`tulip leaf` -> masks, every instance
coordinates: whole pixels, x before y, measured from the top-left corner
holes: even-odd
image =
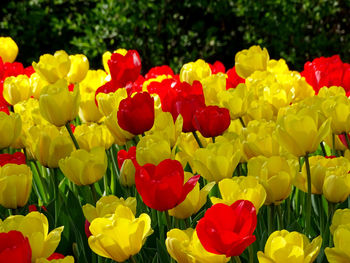
[[[169,255],[166,248],[165,243],[163,243],[157,238],[156,242],[157,244],[157,248],[158,262],[160,263],[167,262],[171,261],[169,259]]]

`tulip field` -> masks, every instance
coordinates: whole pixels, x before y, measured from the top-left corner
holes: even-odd
[[[350,82],[350,64],[343,62],[339,56],[322,57],[306,62],[302,72],[292,71],[283,58],[271,59],[266,48],[252,46],[237,53],[228,70],[219,60],[212,64],[201,59],[184,64],[177,75],[168,65],[157,65],[142,75],[142,61],[138,51],[121,49],[104,53],[102,59],[104,68],[95,70],[84,54],[69,54],[62,50],[41,56],[28,67],[15,60],[20,47],[9,36],[0,38],[0,263],[86,263],[136,262],[141,263],[201,263],[248,262],[273,263],[350,262]]]

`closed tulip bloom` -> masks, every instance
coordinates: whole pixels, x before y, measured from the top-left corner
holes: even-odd
[[[147,214],[143,213],[137,219],[135,217],[130,209],[124,206],[118,206],[115,211],[114,215],[108,218],[97,218],[92,221],[89,228],[92,234],[89,238],[88,241],[90,248],[97,254],[104,257],[113,259],[118,262],[123,262],[140,251],[148,236],[152,234],[153,230],[151,228],[151,219]]]
[[[119,198],[113,195],[108,195],[110,196],[104,196],[99,199],[96,203],[96,207],[90,204],[87,204],[82,207],[85,218],[91,223],[95,218],[109,217],[114,214],[117,207],[120,206],[125,206],[131,209],[132,213],[136,216],[136,206],[137,202],[135,197],[128,197],[125,201],[123,197]]]
[[[3,94],[4,98],[9,104],[14,105],[19,102],[25,100],[29,99],[31,95],[31,90],[30,81],[27,75],[19,75],[16,77],[12,76],[5,79],[3,86]]]
[[[36,263],[36,259],[43,258],[47,258],[54,253],[61,239],[61,234],[63,230],[63,226],[55,228],[50,232],[48,231],[49,229],[48,221],[45,215],[41,213],[37,212],[31,212],[25,216],[21,215],[17,215],[11,216],[0,222],[0,232],[8,232],[12,230],[20,231],[24,236],[28,238],[32,252],[32,263]]]
[[[93,124],[83,124],[76,127],[74,132],[74,136],[75,136],[80,147],[81,148],[86,150],[89,151],[93,148],[98,147],[102,147],[106,149],[106,150],[110,148],[114,142],[114,138],[105,124],[99,125],[95,123],[91,123]]]
[[[95,102],[95,97],[93,93],[83,93],[85,94],[81,94],[81,99],[79,107],[79,116],[83,123],[91,122],[100,122],[103,116],[99,110]]]
[[[31,263],[32,251],[27,237],[24,237],[22,233],[14,230],[7,233],[0,233],[0,262],[28,263]]]
[[[0,168],[0,204],[5,207],[14,209],[25,206],[28,201],[31,190],[32,184],[32,173],[30,169],[27,165],[23,164],[17,165],[19,164],[9,163],[1,167]]]
[[[216,106],[220,106],[220,99],[218,96],[219,93],[226,90],[226,81],[227,75],[223,73],[219,73],[217,74],[211,75],[205,78],[200,81],[203,87],[203,92],[205,99],[206,105],[208,106],[212,105]]]
[[[118,164],[119,170],[120,168],[119,180],[121,184],[121,185],[129,187],[133,186],[135,183],[135,175],[136,169],[139,165],[136,160],[136,147],[134,146],[130,147],[129,151],[122,150],[118,151],[117,158]]]
[[[328,119],[323,122],[316,111],[314,111],[310,108],[305,108],[295,113],[288,113],[277,120],[276,130],[276,134],[278,139],[280,143],[287,151],[291,153],[297,157],[304,156],[308,153],[312,153],[316,151],[320,143],[330,132],[330,120]]]
[[[199,239],[204,248],[209,252],[220,255],[226,255],[226,257],[237,256],[241,255],[246,248],[254,242],[257,238],[253,235],[257,222],[257,217],[255,207],[250,201],[244,200],[239,200],[230,206],[223,204],[218,204],[214,205],[206,211],[203,218],[199,220],[196,229]]]
[[[322,104],[322,109],[327,118],[328,117],[331,118],[331,126],[333,133],[338,135],[345,132],[348,133],[350,132],[350,101],[347,96],[343,95],[339,95],[337,96],[331,97],[326,99]]]
[[[197,150],[194,154],[193,161],[194,169],[204,178],[210,182],[213,181],[218,182],[225,178],[231,178],[235,169],[237,166],[241,158],[241,151],[236,149],[235,145],[231,143],[218,142],[209,144],[206,148],[201,148]]]
[[[77,185],[89,185],[94,183],[100,180],[104,176],[107,169],[107,156],[103,147],[97,147],[88,151],[81,149],[73,151],[70,156],[60,160],[59,162],[59,166],[63,173],[66,177]]]
[[[141,134],[151,129],[153,125],[154,121],[154,100],[148,93],[142,92],[144,93],[138,93],[133,97],[129,97],[125,99],[120,102],[117,116],[118,118],[118,123],[121,128],[135,135]]]
[[[237,74],[241,77],[245,79],[250,76],[253,72],[258,71],[262,71],[266,70],[269,59],[269,55],[267,50],[266,48],[262,49],[261,48],[260,46],[252,46],[248,49],[249,50],[245,49],[239,52],[235,55],[235,67]]]
[[[194,83],[193,82],[193,81],[198,80],[198,81],[207,77],[211,75],[211,70],[209,64],[204,61],[205,60],[199,59],[194,62],[190,62],[183,65],[180,71],[180,81],[182,82],[186,82],[190,84]]]
[[[215,137],[221,135],[229,127],[230,123],[230,118],[229,111],[225,108],[220,108],[217,106],[208,106],[203,108],[197,109],[193,117],[192,121],[194,128],[200,132],[205,138],[211,137]]]
[[[5,64],[5,62],[7,62],[11,63],[14,62],[17,56],[18,52],[18,47],[15,41],[10,37],[0,37],[0,56]]]
[[[310,242],[308,238],[303,234],[296,232],[289,232],[286,230],[282,230],[273,232],[269,237],[265,245],[264,253],[260,251],[256,254],[260,263],[276,263],[280,262],[293,263],[310,263],[314,262],[317,257],[319,252],[322,245],[322,237],[320,236],[317,237]]]
[[[64,125],[75,118],[78,114],[80,98],[79,89],[75,88],[73,92],[68,91],[68,84],[66,80],[58,80],[55,84],[49,85],[43,88],[40,95],[39,101],[40,111],[43,117],[48,121],[58,127],[60,127]]]
[[[194,188],[200,176],[198,175],[191,177],[185,184],[184,179],[184,172],[182,166],[179,161],[166,159],[156,166],[152,164],[147,164],[136,169],[135,180],[136,188],[142,198],[144,203],[149,207],[160,211],[164,211],[173,208],[184,201],[189,192]]]
[[[61,50],[60,51],[56,51],[54,55],[49,54],[45,54],[39,57],[39,63],[33,62],[32,65],[37,73],[44,79],[48,82],[52,84],[56,82],[57,80],[62,79],[66,77],[70,69],[71,63],[70,59],[68,55],[65,51]]]
[[[238,200],[247,200],[253,203],[257,213],[259,209],[265,202],[266,196],[266,192],[263,186],[259,182],[259,180],[253,177],[239,176],[241,177],[226,178],[220,181],[218,185],[222,199],[214,196],[210,198],[213,204],[222,203],[227,205],[231,205]]]
[[[229,261],[231,257],[227,257],[224,255],[219,255],[211,253],[204,249],[203,245],[199,241],[196,230],[191,228],[185,230],[175,229],[170,230],[167,234],[166,244],[167,250],[171,257],[177,261],[177,262],[184,263],[200,262],[203,263],[224,263]]]
[[[298,167],[296,162],[290,161],[288,162],[285,158],[278,156],[274,156],[269,158],[261,156],[252,158],[248,162],[248,176],[252,176],[257,178],[264,187],[266,191],[267,196],[266,197],[265,204],[272,204],[278,205],[289,196],[292,190],[292,183],[294,179]]]
[[[206,202],[207,200],[207,196],[210,191],[215,184],[214,182],[213,182],[206,184],[201,190],[199,184],[196,184],[194,188],[189,192],[185,200],[178,205],[174,208],[169,210],[169,215],[176,217],[174,218],[184,219],[189,217],[198,212]],[[185,180],[186,182],[191,178],[193,177],[193,173],[185,172]]]
[[[339,167],[329,168],[326,172],[326,173],[323,186],[323,194],[325,198],[329,201],[333,203],[340,203],[346,200],[350,194],[350,177],[349,170],[345,167],[341,166],[337,166]]]
[[[346,208],[347,209],[337,209],[334,214],[332,219],[332,223],[330,227],[330,231],[332,235],[333,235],[335,231],[339,226],[346,225],[350,225],[350,209]]]
[[[82,54],[78,54],[76,55],[70,55],[69,58],[71,62],[71,64],[70,69],[67,75],[67,79],[69,83],[78,83],[82,81],[85,77],[86,76],[89,69],[89,62],[86,56]]]
[[[0,149],[6,148],[16,141],[16,140],[20,135],[22,127],[22,122],[19,114],[15,113],[16,114],[11,114],[9,115],[4,112],[0,111]]]
[[[74,148],[74,146],[72,141],[68,134],[60,132],[55,126],[51,125],[38,125],[31,127],[28,131],[28,137],[25,143],[26,147],[34,154],[35,159],[39,161],[42,166],[53,168],[57,168],[59,160],[66,157],[70,155]]]
[[[350,239],[350,226],[348,225],[340,225],[335,231],[333,235],[334,244],[334,248],[328,248],[330,247],[325,248],[325,252],[327,259],[329,263],[336,263],[349,262],[350,260],[350,249],[349,245]]]

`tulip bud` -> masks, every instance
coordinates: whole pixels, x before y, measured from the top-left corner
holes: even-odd
[[[219,74],[211,75],[209,76],[201,80],[201,81],[203,88],[203,92],[205,99],[206,105],[209,106],[211,105],[218,106],[220,105],[220,99],[218,96],[219,93],[226,90],[226,80],[227,76],[226,75],[222,73],[217,73]]]
[[[22,125],[21,119],[19,114],[15,113],[16,114],[11,114],[9,115],[4,112],[0,111],[0,149],[2,149],[8,147],[13,143],[17,140],[16,139],[20,136]]]
[[[84,149],[88,151],[95,147],[104,147],[106,150],[110,148],[114,142],[114,138],[108,129],[105,124],[99,125],[95,123],[93,123],[89,125],[88,124],[84,124],[80,125],[75,128],[74,135],[77,141],[80,148]]]
[[[148,163],[152,164],[157,165],[162,161],[166,159],[170,159],[171,157],[171,150],[169,142],[165,140],[154,135],[148,135],[143,137],[142,137],[136,147],[136,159],[138,164],[142,166]]]
[[[333,235],[336,229],[340,226],[345,225],[349,225],[350,223],[350,209],[348,208],[344,209],[337,209],[334,214],[332,219],[332,223],[330,227],[330,231],[332,235]]]
[[[0,57],[2,58],[3,62],[7,62],[11,63],[14,62],[17,56],[18,52],[18,47],[14,40],[10,37],[0,37]]]
[[[76,54],[78,55],[73,55],[69,56],[71,63],[70,69],[67,75],[67,79],[69,83],[78,83],[82,81],[86,76],[89,69],[89,62],[86,56],[82,54]]]
[[[350,233],[350,226],[348,225],[343,225],[338,227],[333,234],[334,246],[333,248],[326,247],[324,251],[326,255],[328,262],[331,263],[348,262],[350,258],[350,250],[349,245],[350,239],[349,241]]]
[[[14,105],[19,102],[29,99],[29,98],[31,94],[31,90],[29,78],[25,75],[20,75],[16,77],[13,77],[13,76],[5,78],[3,94],[4,98],[9,104]]]
[[[350,177],[349,170],[345,167],[341,166],[337,166],[339,167],[330,168],[326,171],[326,175],[324,180],[323,189],[323,194],[326,199],[330,202],[335,203],[340,203],[346,200],[350,194]]]

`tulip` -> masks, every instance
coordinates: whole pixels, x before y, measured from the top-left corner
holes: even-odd
[[[211,75],[209,76],[201,80],[200,80],[202,84],[203,88],[203,92],[205,99],[206,105],[209,106],[209,105],[220,106],[220,99],[218,96],[219,93],[226,90],[226,80],[227,76],[226,75],[222,73],[217,73],[219,74]]]
[[[141,68],[141,58],[136,50],[130,50],[126,53],[122,52],[113,53],[107,63],[108,63],[109,68],[112,79],[114,81],[121,83],[122,86],[125,86],[129,82],[133,82],[137,79],[140,74]]]
[[[348,98],[344,95],[339,95],[326,99],[322,104],[322,109],[327,118],[331,118],[331,124],[332,132],[337,135],[344,133],[344,132],[349,133],[350,131],[350,102]]]
[[[18,47],[15,41],[10,37],[0,37],[0,57],[2,58],[3,62],[7,62],[11,63],[14,62],[17,56],[18,52]]]
[[[315,261],[322,245],[322,237],[320,236],[317,237],[310,242],[308,238],[303,234],[296,232],[289,232],[286,230],[282,230],[273,232],[269,237],[266,243],[264,252],[260,251],[257,254],[259,263],[266,263],[289,262],[309,262],[311,263]]]
[[[54,55],[49,54],[45,54],[41,56],[40,55],[39,61],[38,63],[34,62],[32,64],[35,70],[40,76],[40,77],[44,79],[48,82],[52,84],[59,80],[60,79],[62,79],[67,76],[71,66],[71,62],[69,57],[67,53],[65,51],[61,50],[60,51],[56,51]]]
[[[0,166],[4,166],[6,164],[10,163],[19,165],[24,164],[26,164],[26,159],[25,155],[21,152],[16,152],[13,154],[0,154]]]
[[[118,123],[121,128],[135,135],[141,134],[151,129],[153,125],[154,121],[154,99],[147,93],[138,93],[133,97],[124,99],[120,102],[117,116],[118,118]]]
[[[349,240],[350,234],[350,226],[348,225],[340,225],[335,231],[333,235],[334,244],[334,248],[328,248],[330,247],[325,248],[325,252],[328,262],[330,263],[349,262],[350,260],[350,251],[349,246],[350,238]]]
[[[95,102],[95,97],[93,93],[83,93],[85,94],[81,94],[81,99],[79,107],[79,116],[82,121],[82,122],[86,123],[91,122],[99,122],[103,116],[99,110]]]
[[[244,84],[240,84],[234,89],[225,90],[218,93],[217,95],[220,102],[220,106],[227,108],[229,111],[231,119],[233,120],[243,116],[246,113],[248,105],[247,96],[248,95],[247,88]]]
[[[222,199],[212,196],[211,200],[213,204],[222,203],[230,206],[231,205],[238,200],[247,200],[253,203],[255,208],[257,212],[262,206],[265,202],[266,196],[266,192],[263,186],[259,182],[256,178],[248,176],[249,177],[243,176],[239,176],[241,177],[226,178],[220,181],[218,185]]]
[[[241,158],[241,151],[236,149],[236,147],[231,143],[216,142],[210,144],[205,148],[201,148],[197,150],[194,154],[193,161],[193,166],[196,171],[204,178],[210,182],[213,181],[218,182],[225,178],[231,178],[235,169],[237,166]]]
[[[237,87],[241,83],[245,83],[245,79],[241,78],[237,73],[235,67],[233,67],[226,72],[227,76],[226,83],[226,88],[227,90],[233,88],[233,89]]]
[[[246,247],[252,244],[257,239],[253,234],[256,227],[257,221],[256,211],[253,204],[249,201],[245,200],[239,200],[230,206],[223,204],[218,204],[214,205],[206,211],[203,218],[199,220],[196,229],[199,239],[204,248],[209,252],[220,255],[226,255],[226,257],[238,256],[242,254]]]
[[[28,201],[31,190],[32,184],[32,173],[30,169],[27,165],[23,164],[17,165],[19,164],[9,163],[0,168],[0,193],[1,191],[0,200],[0,204],[5,207],[14,209],[25,206]]]
[[[129,197],[125,200],[121,196],[121,198],[111,195],[107,196],[104,196],[99,199],[96,203],[96,207],[90,204],[86,204],[82,207],[85,218],[91,223],[95,218],[98,218],[109,217],[114,214],[117,207],[120,206],[125,206],[129,208],[135,216],[136,214],[136,198],[134,197]]]
[[[178,205],[172,209],[169,210],[169,215],[173,216],[180,219],[185,219],[191,216],[199,211],[206,202],[207,200],[207,196],[210,191],[215,184],[216,183],[212,182],[207,184],[201,189],[200,190],[199,184],[196,184],[194,188],[189,192],[185,200]],[[186,183],[190,178],[194,177],[192,176],[194,175],[188,172],[185,172],[185,179]]]
[[[350,176],[349,171],[347,167],[339,166],[338,167],[330,168],[326,171],[326,173],[323,186],[323,194],[326,199],[330,202],[335,203],[340,203],[346,200],[350,194]]]
[[[136,147],[134,146],[130,148],[128,152],[124,150],[119,150],[117,156],[118,166],[120,170],[119,179],[121,185],[125,186],[130,187],[135,184],[135,175],[136,169],[139,165],[136,160]]]
[[[184,172],[182,166],[178,161],[166,159],[156,166],[152,164],[147,164],[136,169],[135,180],[136,188],[142,198],[144,203],[151,208],[161,211],[169,210],[184,201],[189,192],[194,188],[200,176],[198,175],[191,177],[184,185]]]
[[[28,137],[25,143],[30,152],[33,153],[34,157],[39,161],[42,166],[53,168],[57,168],[59,160],[68,156],[73,150],[74,146],[70,137],[65,133],[61,133],[55,126],[51,125],[40,125],[31,127],[28,131]]]
[[[119,145],[124,145],[128,139],[130,139],[134,137],[134,135],[127,131],[121,128],[118,123],[117,112],[118,112],[116,108],[112,113],[105,118],[104,123],[107,127],[113,136],[114,138],[115,143]]]
[[[82,149],[76,150],[71,153],[70,156],[60,160],[59,162],[59,166],[61,170],[66,177],[77,185],[89,185],[94,183],[100,180],[104,176],[107,169],[107,156],[103,147],[97,147],[93,148],[89,151]]]
[[[330,231],[333,236],[335,231],[339,226],[350,224],[350,209],[346,208],[347,209],[337,209],[334,214],[332,219],[332,223],[330,227]]]
[[[114,138],[105,124],[99,125],[95,123],[93,123],[89,125],[88,124],[84,124],[80,125],[75,128],[74,135],[81,149],[85,149],[85,150],[89,151],[93,148],[98,147],[102,147],[106,149],[106,150],[110,148],[114,142]]]
[[[193,117],[192,122],[194,128],[200,132],[206,138],[219,136],[229,127],[230,123],[230,116],[229,111],[225,108],[220,108],[217,106],[208,106],[203,108],[197,109]]]
[[[58,80],[55,84],[49,85],[43,88],[40,95],[39,101],[40,111],[43,117],[48,121],[58,127],[65,125],[70,121],[74,119],[78,114],[80,98],[79,89],[74,89],[73,93],[68,90],[68,85],[66,80]]]
[[[111,58],[112,54],[111,52],[107,51],[102,55],[102,59],[104,70],[109,74],[110,74],[109,65],[108,67],[108,62]],[[128,51],[125,49],[120,48],[120,49],[115,50],[113,53],[118,53],[122,55],[123,56],[125,56]]]
[[[212,74],[217,74],[221,72],[221,73],[225,73],[226,70],[225,67],[222,62],[218,61],[215,61],[214,64],[212,64],[208,63],[211,69]]]
[[[278,156],[274,156],[269,158],[261,156],[252,158],[248,162],[248,176],[252,176],[257,178],[264,187],[266,191],[267,196],[265,202],[266,205],[272,204],[278,205],[289,196],[292,190],[292,183],[294,179],[298,167],[297,163],[292,161],[288,162],[285,158]]]
[[[76,54],[78,55],[73,55],[69,56],[71,63],[70,69],[67,75],[67,79],[69,83],[78,83],[82,81],[86,76],[89,69],[89,62],[86,56],[82,54]]]
[[[118,89],[115,91],[106,93],[102,92],[101,92],[96,95],[96,100],[98,103],[98,107],[101,113],[105,116],[107,116],[111,114],[114,109],[119,109],[120,102],[128,97],[127,93],[125,89]]]
[[[145,79],[150,79],[155,78],[162,75],[170,76],[174,76],[174,73],[172,69],[167,65],[163,65],[161,66],[157,66],[150,69],[145,75]]]
[[[24,237],[22,233],[14,230],[7,233],[0,233],[0,262],[31,263],[32,251],[27,237]]]
[[[21,132],[22,126],[21,117],[17,114],[11,114],[9,115],[4,112],[0,111],[0,149],[2,149],[10,146],[19,136]]]
[[[10,216],[0,223],[0,232],[8,232],[12,230],[20,231],[23,235],[28,238],[32,252],[32,263],[36,262],[36,259],[43,258],[47,258],[54,253],[59,243],[61,238],[61,234],[63,230],[63,226],[55,228],[49,234],[48,231],[49,227],[47,218],[44,214],[37,212],[31,212],[25,216],[21,215]]]
[[[29,80],[30,84],[30,94],[37,100],[39,99],[41,91],[45,86],[49,85],[49,83],[44,79],[40,77],[38,73],[34,73],[30,76]]]
[[[171,257],[178,262],[185,263],[199,262],[204,263],[224,263],[229,261],[230,259],[223,255],[217,255],[206,251],[200,242],[198,238],[196,230],[191,228],[185,230],[175,229],[170,230],[167,234],[166,244],[167,250]]]
[[[31,92],[30,81],[27,75],[20,75],[16,77],[10,77],[6,78],[3,85],[4,85],[3,95],[5,100],[10,104],[13,105],[21,101],[26,100],[31,96]]]
[[[97,89],[103,85],[107,82],[107,73],[100,69],[98,70],[88,70],[86,75],[84,79],[79,83],[79,87],[81,94],[86,94],[95,93]]]
[[[205,60],[199,59],[197,61],[188,63],[183,65],[180,71],[180,81],[182,82],[186,82],[192,85],[193,81],[198,80],[198,81],[207,77],[211,75],[211,70],[209,64],[204,61]]]
[[[115,211],[114,215],[108,218],[97,218],[92,221],[89,229],[93,235],[89,237],[88,242],[91,249],[97,254],[104,257],[113,259],[118,262],[123,262],[140,251],[148,236],[152,234],[153,230],[151,228],[151,220],[149,216],[143,213],[136,219],[130,209],[124,206],[118,206]]]
[[[235,67],[237,74],[241,77],[245,79],[250,76],[250,75],[256,71],[262,71],[266,70],[268,61],[269,61],[269,56],[268,52],[266,48],[262,49],[261,48],[260,46],[252,46],[248,49],[249,50],[245,49],[239,52],[235,55]]]

